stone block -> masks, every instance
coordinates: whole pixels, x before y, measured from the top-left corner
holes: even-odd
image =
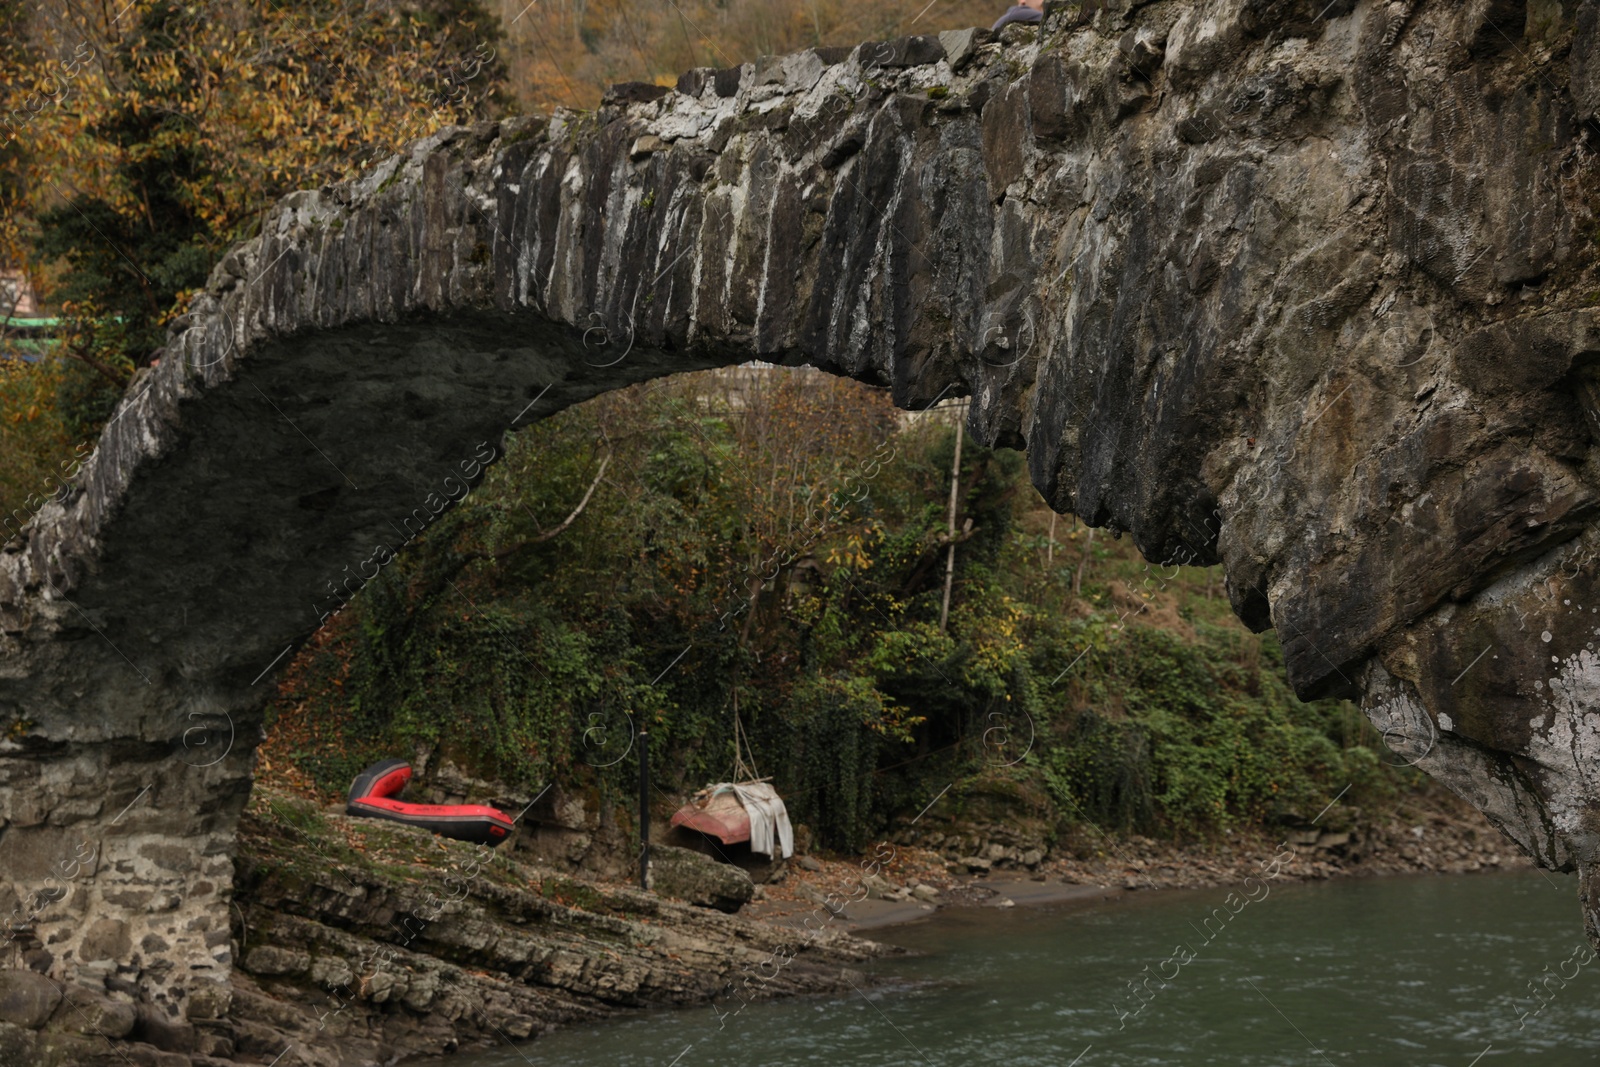
[[[1079,64],[1068,64],[1056,53],[1044,52],[1039,55],[1031,67],[1028,92],[1029,116],[1033,135],[1038,141],[1049,143],[1072,141],[1085,135],[1089,129],[1089,109],[1079,85],[1089,77]]]
[[[1148,28],[1141,28],[1137,30],[1129,29],[1119,41],[1119,49],[1136,75],[1142,77],[1149,77],[1160,65],[1164,56],[1164,49],[1162,40],[1153,35]]]
[[[17,790],[13,793],[8,814],[9,821],[17,827],[33,827],[44,823],[49,813],[47,798],[41,793],[31,790]]]
[[[136,1020],[136,1012],[132,1003],[107,997],[104,993],[81,986],[70,986],[66,991],[54,1013],[50,1026],[55,1029],[90,1035],[100,1035],[110,1039],[124,1038],[133,1030]]]
[[[907,36],[884,41],[867,42],[859,46],[857,54],[861,66],[867,70],[873,67],[892,68],[901,68],[931,64],[945,58],[945,50],[938,36],[927,35],[923,36]]]
[[[786,92],[804,91],[817,83],[826,65],[820,56],[813,50],[782,56],[762,56],[754,64],[753,85],[781,85]]]
[[[0,1020],[0,1063],[21,1065],[37,1063],[37,1039],[35,1034],[29,1030],[5,1022]]]
[[[940,32],[938,38],[952,69],[958,73],[970,62],[977,52],[978,48],[994,39],[992,31],[978,26],[959,30],[949,30]]]
[[[0,867],[9,882],[23,886],[33,883],[60,885],[81,872],[81,859],[88,856],[87,848],[80,854],[81,836],[68,829],[31,825],[19,818],[0,839]]]
[[[152,895],[145,908],[146,914],[159,914],[176,910],[181,906],[183,899],[178,893],[170,892],[160,892]]]
[[[811,89],[820,79],[826,65],[815,51],[805,51],[785,57],[781,69],[783,86],[787,92],[801,92]]]
[[[0,971],[0,1022],[30,1030],[36,1030],[44,1026],[62,1000],[61,992],[54,982],[30,970],[11,969]]]
[[[198,1032],[194,1025],[184,1020],[175,1019],[167,1015],[159,1008],[152,1005],[141,1005],[136,1008],[136,1019],[132,1033],[133,1039],[150,1044],[165,1052],[190,1053],[196,1050],[198,1043]]]
[[[625,82],[611,85],[603,94],[602,105],[624,106],[629,104],[653,102],[673,90],[669,87],[646,82]]]
[[[224,1019],[227,1015],[232,1003],[232,988],[227,982],[211,981],[201,981],[190,986],[185,1014],[187,1019],[195,1023],[212,1022]]]
[[[716,70],[713,74],[712,78],[714,90],[718,97],[725,98],[734,96],[739,89],[743,75],[743,68],[738,66]]]
[[[433,1002],[439,991],[440,982],[439,975],[435,972],[419,972],[411,975],[405,992],[401,999],[402,1004],[413,1011],[421,1012],[426,1011]]]
[[[753,897],[754,885],[748,875],[740,869],[687,849],[670,846],[651,846],[650,885],[656,892],[686,900],[691,903],[734,913]]]
[[[519,1013],[500,1014],[490,1020],[495,1028],[504,1032],[507,1037],[522,1040],[526,1039],[534,1033],[537,1023],[533,1017]]]
[[[1600,114],[1600,0],[1583,0],[1576,19],[1577,30],[1571,50],[1571,89],[1581,120],[1588,120]]]
[[[194,871],[196,864],[196,856],[193,848],[180,844],[146,843],[139,848],[138,855],[163,870],[179,874],[186,874]]]
[[[654,134],[646,134],[636,139],[629,151],[629,159],[636,162],[664,149],[668,146],[666,142]]]
[[[385,1003],[404,991],[403,976],[398,976],[393,970],[380,968],[363,982],[361,988],[366,998],[376,1004]]]
[[[684,95],[698,99],[704,91],[712,82],[715,71],[711,68],[695,68],[681,73],[676,84],[677,91]]]
[[[127,924],[119,920],[106,918],[94,921],[89,927],[77,949],[78,958],[87,961],[109,960],[126,961],[131,957],[132,947]]]
[[[1165,44],[1165,55],[1168,76],[1175,88],[1189,88],[1202,82],[1219,68],[1227,65],[1242,46],[1243,36],[1239,10],[1224,9],[1213,12],[1196,9],[1185,10],[1169,30]]]
[[[878,875],[869,875],[861,881],[867,891],[868,899],[890,899],[897,887],[886,879]]]
[[[47,821],[51,826],[67,826],[93,818],[101,814],[105,804],[102,799],[91,797],[82,797],[63,801],[55,806],[50,812]]]
[[[991,80],[985,84],[994,85],[994,95],[983,109],[980,122],[985,167],[989,178],[989,192],[992,199],[999,201],[1009,186],[1023,175],[1026,164],[1026,152],[1030,135],[1026,83],[1020,82],[1007,84],[998,80]]]
[[[320,956],[313,959],[310,969],[310,977],[312,981],[325,988],[348,988],[355,980],[355,973],[349,962],[340,956]]]

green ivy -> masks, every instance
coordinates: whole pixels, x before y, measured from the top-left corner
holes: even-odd
[[[1053,807],[1058,825],[1089,821],[1103,829],[1196,837],[1255,822],[1313,816],[1348,784],[1354,800],[1392,790],[1404,778],[1381,760],[1378,741],[1347,702],[1299,702],[1284,681],[1282,654],[1275,640],[1251,636],[1225,613],[1160,624],[1142,612],[1122,618],[1104,600],[1119,565],[1125,587],[1163,587],[1130,549],[1108,538],[1058,549],[1053,569],[1042,556],[1047,540],[1020,525],[1027,475],[1019,454],[964,444],[958,512],[976,531],[959,545],[949,624],[940,629],[953,429],[923,422],[898,433],[895,457],[870,479],[858,474],[869,449],[838,455],[804,434],[786,439],[775,416],[765,439],[675,379],[571,409],[521,432],[480,486],[360,592],[335,636],[302,658],[277,708],[300,724],[288,757],[327,789],[341,791],[367,761],[426,750],[444,754],[480,776],[531,787],[556,780],[627,812],[638,753],[626,740],[648,726],[655,781],[666,798],[683,796],[732,772],[735,706],[757,764],[823,847],[857,850],[944,791],[955,811],[968,784],[1003,781]],[[829,498],[826,528],[797,524],[774,564],[769,523],[785,518],[782,506],[752,516],[742,501],[787,479],[806,485],[793,510]],[[589,506],[558,536],[548,536],[593,485],[602,455],[610,465]],[[834,409],[807,414],[804,393],[783,410],[804,429],[839,417]],[[1094,571],[1080,598],[1070,596],[1070,574],[1087,559]],[[750,576],[766,578],[752,604]],[[613,746],[596,759],[595,738]]]

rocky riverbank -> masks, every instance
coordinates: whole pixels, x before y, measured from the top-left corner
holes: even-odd
[[[1060,839],[1033,839],[1027,819],[962,821],[927,818],[897,830],[866,859],[804,855],[756,869],[757,885],[741,870],[681,849],[659,849],[650,894],[615,881],[590,880],[522,851],[494,852],[392,824],[351,818],[273,787],[258,787],[242,827],[231,940],[236,965],[230,984],[185,1027],[160,1026],[112,974],[101,992],[63,986],[27,969],[0,972],[0,1062],[61,1066],[216,1067],[240,1064],[363,1067],[524,1041],[555,1027],[646,1007],[710,1003],[738,983],[743,999],[843,991],[866,980],[860,964],[894,950],[857,936],[862,930],[929,917],[942,908],[1099,900],[1141,890],[1239,885],[1273,856],[1282,857],[1281,877],[1299,880],[1531,867],[1480,814],[1448,795],[1418,792],[1379,817],[1335,805],[1301,824],[1185,845],[1142,837],[1110,838],[1080,827]],[[739,983],[760,968],[762,981]]]
[[[1062,902],[1077,899],[1100,899],[1140,890],[1238,885],[1274,856],[1287,855],[1279,877],[1305,881],[1350,877],[1533,869],[1533,865],[1477,811],[1448,793],[1429,791],[1410,796],[1392,812],[1369,816],[1354,808],[1333,807],[1305,825],[1289,824],[1271,832],[1237,832],[1212,842],[1185,845],[1138,836],[1114,839],[1083,827],[1051,849],[1045,841],[1015,840],[1020,823],[989,827],[966,825],[959,831],[933,829],[897,835],[915,841],[938,840],[945,850],[901,843],[873,876],[864,880],[858,861],[798,856],[781,880],[767,885],[742,914],[781,924],[795,924],[821,909],[835,928],[854,931],[923,918],[942,907]]]
[[[392,824],[347,817],[271,789],[259,787],[241,827],[232,935],[235,969],[206,1026],[161,1027],[139,1011],[127,983],[107,982],[108,993],[89,994],[27,970],[0,972],[0,1063],[48,1067],[202,1067],[270,1063],[280,1067],[363,1067],[523,1041],[561,1024],[594,1020],[642,1007],[708,1003],[747,970],[781,953],[794,958],[747,996],[772,997],[843,990],[868,980],[858,964],[893,951],[834,927],[800,943],[790,929],[717,910],[717,869],[703,888],[677,869],[678,891],[705,895],[707,907],[573,876],[565,871]]]

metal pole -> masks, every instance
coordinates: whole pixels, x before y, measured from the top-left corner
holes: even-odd
[[[640,889],[648,890],[649,840],[649,805],[648,801],[649,779],[649,766],[648,733],[642,727],[638,735],[640,752],[639,767],[639,819],[641,842],[640,868],[639,873]]]
[[[951,476],[952,480],[949,503],[948,526],[949,545],[943,599],[939,626],[940,634],[946,633],[948,613],[951,597],[956,546],[956,514],[958,499],[962,443],[966,408],[963,404],[957,417],[955,443]]]

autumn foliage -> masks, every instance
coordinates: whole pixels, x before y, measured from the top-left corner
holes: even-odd
[[[507,56],[515,91],[524,102],[535,107],[594,107],[606,85],[627,80],[672,84],[680,72],[695,67],[731,67],[768,55],[781,55],[815,46],[848,46],[872,40],[992,23],[1008,5],[1000,0],[896,0],[869,3],[840,0],[651,0],[642,4],[608,0],[501,0],[500,10],[508,38]]]
[[[163,342],[167,323],[183,310],[226,248],[255,232],[267,207],[289,192],[349,176],[413,139],[440,127],[506,111],[498,23],[474,0],[208,0],[122,0],[117,4],[0,2],[0,265],[26,270],[50,312],[61,316],[51,358],[32,363],[0,357],[0,438],[9,462],[0,484],[0,503],[8,513],[79,442],[91,440],[137,367],[147,364]]]

